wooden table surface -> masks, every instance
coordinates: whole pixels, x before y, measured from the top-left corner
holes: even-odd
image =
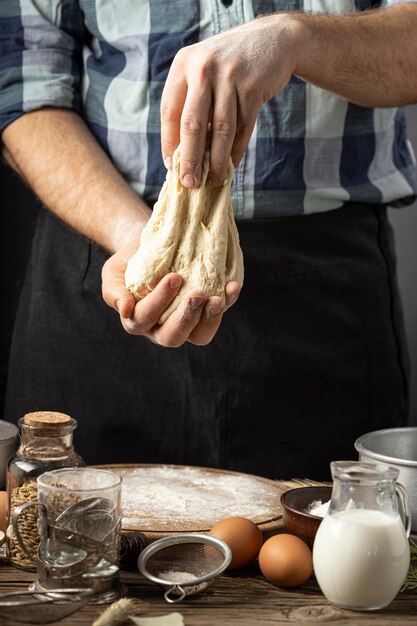
[[[171,605],[164,600],[162,590],[156,585],[145,579],[137,572],[121,572],[121,579],[127,588],[127,597],[135,598],[147,603],[146,609],[140,614],[144,617],[152,617],[177,612],[182,614],[185,626],[277,626],[285,624],[311,625],[328,624],[355,626],[386,626],[417,625],[417,591],[402,593],[385,609],[372,612],[354,612],[336,608],[327,602],[313,577],[298,589],[286,589],[275,587],[264,578],[257,567],[226,573],[215,580],[213,584],[203,591],[176,604]],[[14,568],[5,561],[4,545],[0,550],[0,592],[26,590],[31,582],[36,579],[36,574]],[[108,605],[97,606],[89,605],[64,619],[53,623],[65,626],[91,626],[94,621]],[[287,488],[317,483],[304,479],[285,482]],[[0,626],[19,626],[16,622],[3,618],[0,611]]]
[[[148,608],[142,613],[143,617],[165,615],[175,611],[183,614],[185,626],[268,626],[286,624],[325,624],[372,626],[395,626],[417,624],[417,593],[400,593],[387,609],[374,612],[351,612],[334,607],[327,602],[313,578],[300,588],[287,590],[273,586],[264,579],[256,568],[221,576],[207,589],[177,604],[171,605],[166,603],[159,587],[141,577],[139,573],[121,573],[121,577],[128,589],[128,597],[137,598],[148,603]],[[3,561],[0,565],[0,592],[23,590],[34,580],[35,574],[14,568]],[[54,624],[65,626],[90,626],[106,606],[88,606],[81,609],[76,613]],[[4,619],[0,616],[0,626],[17,626],[16,622]]]

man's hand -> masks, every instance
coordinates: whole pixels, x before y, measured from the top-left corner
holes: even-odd
[[[153,342],[166,347],[178,347],[187,341],[197,345],[206,345],[212,340],[220,325],[223,313],[238,300],[240,288],[237,282],[230,282],[226,285],[224,299],[216,296],[207,298],[203,291],[191,290],[181,304],[161,326],[157,321],[178,293],[182,280],[179,274],[170,273],[162,279],[152,292],[138,302],[125,286],[124,276],[127,262],[137,249],[138,243],[135,239],[111,256],[102,268],[102,291],[105,302],[119,313],[123,328],[131,335],[143,335]]]
[[[417,3],[404,3],[392,7],[343,15],[330,15],[295,12],[264,16],[180,50],[172,63],[162,96],[161,109],[162,152],[166,166],[170,169],[174,149],[180,144],[181,160],[180,178],[185,187],[199,186],[208,126],[211,122],[211,156],[209,181],[214,186],[220,186],[225,178],[229,156],[237,166],[246,150],[260,106],[285,87],[293,74],[305,81],[360,105],[368,107],[393,107],[417,101]]]
[[[167,167],[171,169],[173,152],[180,143],[181,156],[180,179],[185,187],[198,186],[200,182],[202,163],[206,142],[208,124],[211,123],[210,169],[209,182],[212,186],[221,186],[226,176],[230,155],[235,165],[241,160],[251,136],[260,106],[282,89],[288,82],[296,65],[294,28],[287,15],[282,14],[255,20],[191,46],[181,49],[174,59],[165,84],[161,104],[162,153]]]

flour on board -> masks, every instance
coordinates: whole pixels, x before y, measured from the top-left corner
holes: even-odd
[[[212,525],[221,519],[234,516],[244,516],[259,524],[279,517],[281,512],[279,500],[281,492],[273,481],[246,474],[210,471],[210,469],[174,466],[142,466],[144,467],[117,468],[118,473],[123,477],[122,490],[123,528],[159,531],[172,530],[209,530]]]

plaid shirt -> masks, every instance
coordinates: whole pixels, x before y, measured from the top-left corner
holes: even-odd
[[[83,115],[92,131],[124,177],[151,207],[156,199],[166,174],[160,152],[160,98],[172,59],[179,49],[262,14],[291,9],[337,13],[368,9],[375,3],[371,0],[238,0],[230,2],[218,0],[0,0],[0,130],[24,113],[46,105],[72,109]],[[417,177],[414,157],[406,135],[404,111],[396,108],[376,109],[361,107],[293,77],[287,87],[262,107],[246,153],[236,172],[233,188],[233,201],[237,218],[270,217],[316,212],[338,208],[348,201],[402,205],[413,201],[417,192]]]

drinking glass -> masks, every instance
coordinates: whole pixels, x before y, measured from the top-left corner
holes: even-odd
[[[38,523],[40,539],[37,562],[37,580],[33,587],[42,590],[64,588],[75,588],[90,587],[95,591],[91,601],[95,603],[109,602],[119,597],[123,589],[119,579],[119,566],[121,523],[121,477],[110,471],[93,468],[67,468],[43,473],[37,479],[38,501],[27,503],[15,509],[12,521],[16,537],[28,554],[28,547],[22,537],[19,528],[19,515],[30,507],[36,507],[39,516]]]

